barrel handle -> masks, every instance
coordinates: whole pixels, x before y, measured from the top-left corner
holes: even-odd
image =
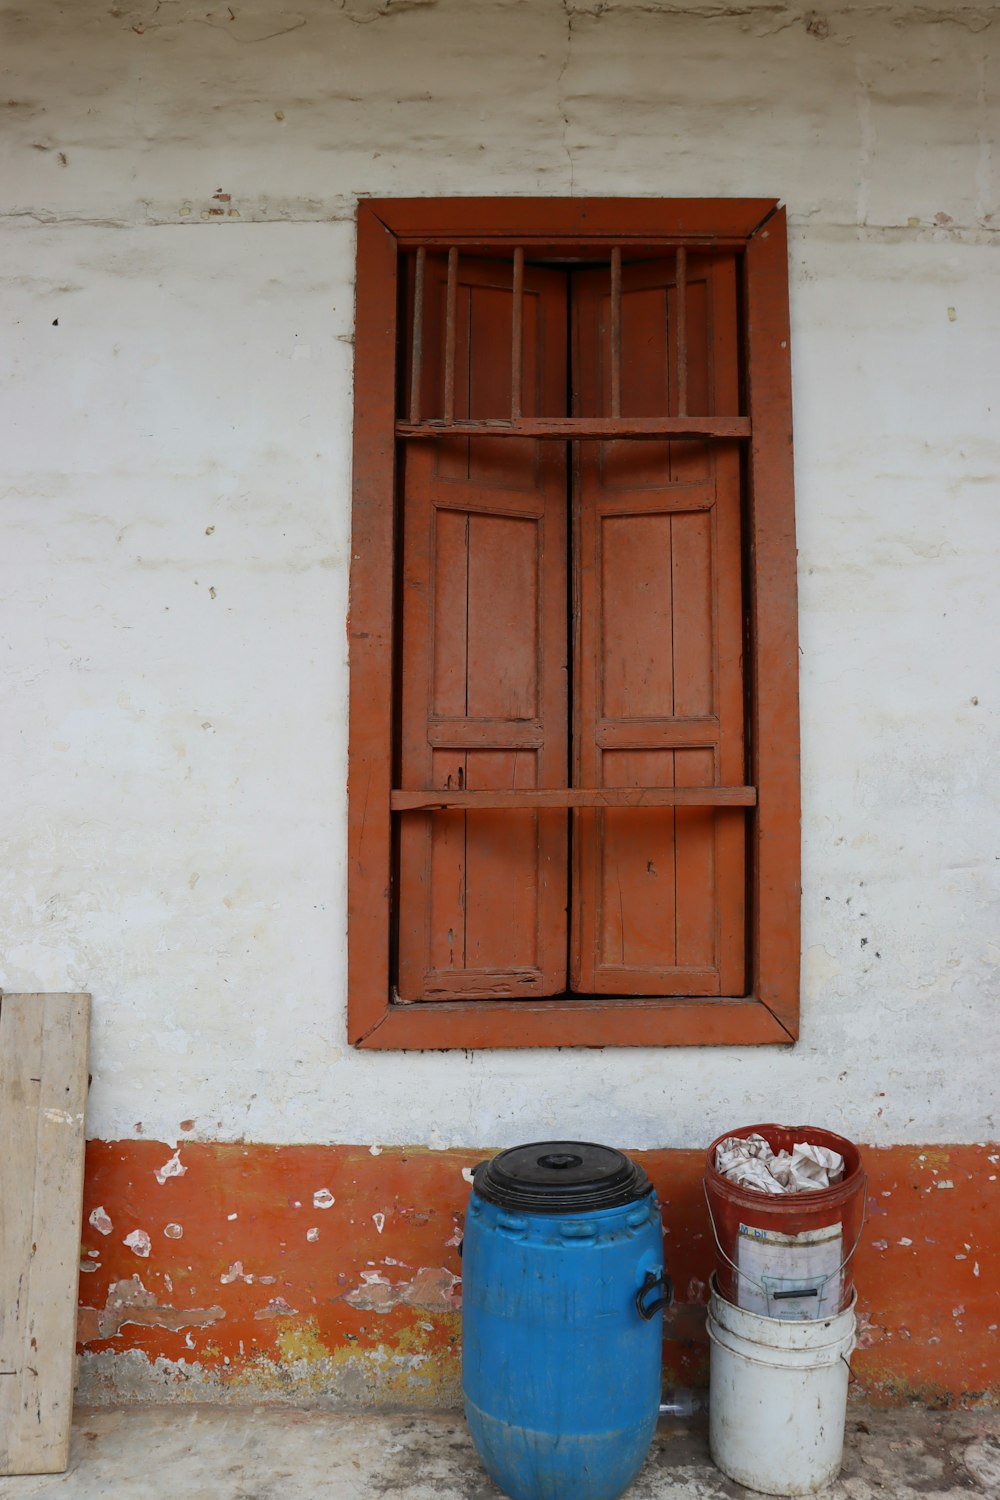
[[[736,1273],[760,1291],[769,1305],[772,1295],[771,1290],[744,1271],[729,1256],[720,1243],[708,1193],[707,1181],[703,1178],[702,1185],[714,1241],[718,1252]],[[836,1269],[819,1279],[819,1288],[825,1287],[826,1282],[840,1275],[853,1257],[858,1247],[866,1220],[868,1189],[869,1184],[867,1174],[864,1174],[864,1185],[861,1223],[856,1239],[850,1250]],[[811,1288],[802,1295],[811,1295],[815,1294]]]
[[[646,1271],[643,1283],[637,1292],[635,1300],[637,1312],[644,1321],[650,1321],[659,1310],[670,1305],[673,1294],[672,1282],[666,1272]],[[663,1288],[664,1294],[648,1304],[644,1300],[646,1294],[659,1286]]]

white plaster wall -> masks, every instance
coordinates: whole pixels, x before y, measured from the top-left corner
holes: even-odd
[[[498,1144],[564,1131],[636,1146],[701,1144],[724,1126],[762,1117],[810,1117],[868,1141],[972,1141],[994,1132],[998,922],[998,379],[997,194],[991,151],[1000,89],[1000,17],[995,6],[632,4],[539,0],[302,0],[301,5],[38,0],[5,16],[2,255],[5,268],[2,718],[2,985],[9,989],[89,988],[95,996],[91,1133],[175,1138],[183,1118],[207,1139]],[[353,212],[357,194],[501,193],[782,196],[791,216],[804,768],[803,1038],[796,1048],[404,1055],[355,1053],[345,1045],[345,616],[349,529]]]

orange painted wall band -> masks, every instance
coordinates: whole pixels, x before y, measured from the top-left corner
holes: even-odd
[[[326,1395],[336,1399],[431,1406],[456,1404],[459,1398],[461,1263],[458,1249],[469,1185],[462,1173],[488,1152],[365,1147],[181,1144],[178,1150],[150,1141],[92,1142],[88,1146],[78,1328],[84,1363],[82,1395],[99,1398],[155,1389],[136,1380],[136,1357],[156,1375],[156,1397],[190,1394],[263,1399]],[[937,1405],[1000,1404],[1000,1148],[987,1146],[865,1148],[870,1181],[869,1219],[855,1263],[862,1337],[853,1364],[857,1391],[884,1405],[916,1400]],[[703,1153],[696,1151],[634,1152],[654,1180],[663,1209],[667,1263],[678,1297],[667,1324],[665,1379],[685,1384],[706,1383],[709,1351],[703,1322],[713,1250],[701,1187]]]

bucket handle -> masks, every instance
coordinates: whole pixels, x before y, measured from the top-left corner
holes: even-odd
[[[865,1398],[870,1398],[871,1393],[858,1376],[850,1364],[850,1355],[857,1347],[856,1339],[847,1355],[841,1353],[840,1358],[846,1366],[848,1373],[848,1384],[856,1386],[860,1394]]]
[[[708,1193],[707,1181],[703,1178],[702,1185],[714,1241],[718,1252],[736,1273],[760,1291],[769,1305],[773,1293],[768,1287],[740,1269],[723,1248],[720,1242]],[[864,1184],[861,1223],[857,1236],[850,1250],[836,1269],[819,1279],[818,1286],[825,1287],[826,1283],[842,1273],[857,1249],[865,1226],[868,1190],[868,1176],[864,1174]],[[819,1289],[807,1289],[803,1294],[816,1295]]]

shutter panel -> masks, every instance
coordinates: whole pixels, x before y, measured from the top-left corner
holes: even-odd
[[[566,544],[565,447],[531,440],[451,437],[407,443],[402,480],[402,670],[398,785],[407,790],[564,787],[567,775]],[[411,812],[399,818],[398,999],[407,1002],[558,994],[566,987],[568,816],[564,810],[527,811]],[[456,312],[455,417],[509,417],[511,408],[511,264],[463,256],[459,267]],[[523,402],[525,416],[566,414],[566,281],[563,273],[529,268],[524,275]],[[421,409],[427,417],[443,411],[447,271],[443,257],[427,255]]]
[[[696,786],[742,784],[744,777],[739,461],[736,443],[622,441],[577,444],[574,471],[574,783],[585,786]],[[745,816],[737,809],[667,808],[574,811],[572,986],[585,993],[629,995],[736,995],[745,992]],[[672,258],[622,267],[622,414],[677,415],[675,265]],[[688,257],[686,306],[688,410],[696,415],[735,414],[738,409],[735,259]],[[593,416],[610,413],[609,279],[606,270],[574,275],[574,413]]]

